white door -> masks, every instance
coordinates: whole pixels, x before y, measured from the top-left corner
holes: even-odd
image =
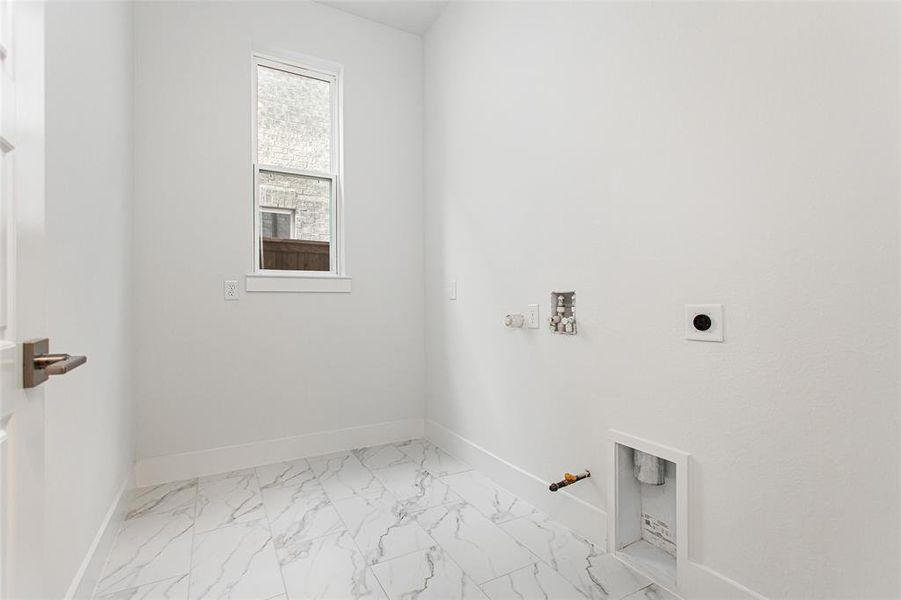
[[[44,193],[43,6],[36,2],[0,0],[0,432],[0,542],[0,598],[12,600],[42,598],[40,568],[43,555],[44,463],[44,393],[41,387],[25,390],[22,384],[22,340],[47,335],[44,295],[46,258],[43,254],[44,212]]]

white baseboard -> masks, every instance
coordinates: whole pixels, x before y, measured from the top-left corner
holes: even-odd
[[[429,420],[425,420],[425,437],[438,446],[496,481],[503,487],[522,498],[578,534],[590,540],[602,548],[607,548],[607,511],[573,496],[564,490],[552,494],[548,492],[547,482],[441,425]],[[680,568],[680,586],[672,590],[687,600],[768,600],[763,596],[698,562],[687,560],[685,566]]]
[[[456,457],[468,463],[477,470],[495,480],[500,485],[531,504],[554,519],[602,548],[606,548],[607,524],[607,515],[604,510],[580,499],[563,490],[553,493],[549,492],[547,482],[437,423],[426,419],[425,426],[425,435],[427,439]]]
[[[693,600],[767,600],[766,597],[727,577],[702,564],[689,560],[682,571],[679,592],[683,597]]]
[[[131,473],[128,478],[122,483],[83,560],[65,596],[65,600],[91,600],[106,561],[125,516],[133,483]]]
[[[397,421],[319,432],[185,453],[140,459],[134,467],[137,487],[153,485],[279,462],[348,450],[355,448],[413,439],[423,437],[423,419],[407,419]]]

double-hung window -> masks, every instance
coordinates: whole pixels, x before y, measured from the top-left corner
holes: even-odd
[[[309,65],[255,55],[253,61],[255,101],[254,128],[254,275],[343,276],[340,218],[340,175],[339,72]]]

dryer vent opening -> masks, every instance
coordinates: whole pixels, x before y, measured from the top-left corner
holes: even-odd
[[[647,452],[617,442],[616,522],[617,536],[615,549],[622,558],[657,581],[664,584],[674,584],[676,579],[676,561],[679,532],[676,527],[677,505],[677,479],[679,474],[675,463]]]

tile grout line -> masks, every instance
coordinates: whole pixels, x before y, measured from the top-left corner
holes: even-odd
[[[446,506],[452,503],[463,501],[462,497],[458,500],[453,500],[431,507],[422,508],[409,512],[406,503],[399,501],[383,482],[376,472],[402,464],[413,464],[417,469],[417,471],[424,471],[428,473],[437,480],[442,479],[433,475],[419,462],[414,458],[395,445],[391,444],[409,459],[409,463],[405,462],[387,466],[380,469],[375,469],[368,466],[361,460],[361,464],[384,486],[386,493],[390,494],[406,513],[426,534],[433,543],[429,548],[413,550],[375,564],[386,564],[392,562],[419,552],[428,552],[434,548],[438,548],[442,554],[454,563],[460,570],[465,575],[479,588],[479,585],[451,556],[449,552],[426,530],[421,525],[416,516],[426,511]],[[373,573],[384,590],[384,586],[373,569]],[[450,488],[451,486],[445,483]]]
[[[485,581],[480,584],[478,584],[480,588],[487,584],[509,576],[514,573],[534,566],[540,564],[544,564],[540,557],[535,556],[536,561],[514,569],[513,570]]]
[[[192,531],[191,548],[189,553],[188,570],[188,581],[187,598],[190,600],[191,594],[191,590],[193,583],[193,563],[196,535],[197,507],[199,500],[200,478],[195,478],[195,493],[194,504],[192,514]]]
[[[445,547],[437,540],[433,537],[429,531],[429,530],[425,529],[425,527],[422,527],[423,529],[436,545],[432,548],[437,547],[441,552],[444,557],[445,557],[460,569],[460,572],[464,574],[482,593],[484,595],[487,597],[487,594],[485,594],[484,590],[482,590],[481,584],[477,582],[475,578],[462,567]],[[437,508],[442,508],[447,506],[456,502],[460,502],[465,505],[469,503],[463,498],[461,496],[459,500],[453,500],[449,502],[433,507],[422,509],[424,510],[417,511],[413,514],[420,514],[423,512]],[[413,462],[418,464],[421,468],[427,472],[429,472],[422,465],[422,463],[418,463],[414,458]],[[444,482],[439,477],[435,477],[435,479],[441,480],[443,484]],[[448,453],[448,455],[457,460],[459,460],[454,457]],[[452,489],[450,485],[445,483],[448,487]],[[404,453],[404,454],[408,454],[402,450],[400,451]],[[412,554],[412,552],[405,555],[404,555],[405,556]],[[431,444],[432,443],[427,441],[429,440],[425,440],[426,442]],[[415,516],[414,520],[415,518],[418,524],[418,520]],[[391,561],[385,561],[386,563]],[[463,463],[461,464],[465,464],[467,463]],[[470,470],[472,470],[471,467]]]
[[[480,591],[484,594],[484,592],[481,588],[481,584],[478,583],[473,576],[464,569],[453,557],[441,543],[434,539],[434,537],[424,528],[422,528],[431,540],[432,540],[433,544],[430,548],[424,549],[414,550],[381,562],[375,564],[386,564],[418,552],[427,552],[434,548],[438,548],[444,557],[445,557],[458,567],[463,574],[473,582]],[[427,507],[408,513],[409,516],[418,524],[422,527],[416,516],[426,511],[444,507],[454,503],[460,503],[466,505],[470,505],[462,496],[457,499],[453,500],[431,507]],[[448,486],[453,491],[453,487],[443,481],[443,478],[435,476],[423,466],[423,464],[405,452],[400,448],[396,448],[402,453],[410,459],[410,463],[416,466],[418,471],[423,471]],[[380,469],[374,469],[368,466],[361,460],[360,461],[361,465],[365,468],[384,486],[387,493],[394,497],[388,488],[384,484],[375,472]],[[384,591],[384,587],[373,569],[373,572],[383,589]],[[460,471],[462,472],[473,471],[471,467],[466,471]],[[383,468],[389,468],[397,465],[391,465]],[[406,509],[406,505],[398,501]],[[457,459],[448,453],[448,455],[457,460]],[[509,574],[508,572],[507,574],[498,576],[502,577]],[[527,565],[519,568],[524,568],[529,565]],[[470,466],[465,463],[460,462],[465,465]],[[527,548],[525,549],[528,551],[534,556]],[[451,474],[445,475],[450,477]]]
[[[482,586],[492,581],[506,577],[517,571],[538,563],[545,564],[545,565],[575,588],[576,588],[579,593],[583,593],[580,589],[561,573],[554,566],[547,563],[544,559],[533,552],[502,527],[500,523],[495,522],[486,516],[473,505],[461,496],[462,503],[471,506],[475,511],[493,524],[506,535],[516,544],[524,549],[530,556],[534,557],[537,561],[512,570],[512,571],[498,576],[481,583],[479,583],[456,562],[442,546],[442,551],[446,553],[451,560],[460,567],[462,572],[469,576],[470,578],[482,592],[482,593],[486,595]],[[522,515],[503,522],[506,523],[526,518],[530,515]],[[518,500],[522,500],[520,497],[497,485],[498,488],[502,489]],[[441,449],[444,452],[456,460],[463,464],[467,464],[445,450]],[[468,472],[474,471],[479,472],[471,467]],[[445,482],[449,487],[454,488],[450,484]],[[575,534],[567,529],[569,533]],[[445,476],[446,477],[450,477],[450,474]],[[439,478],[443,481],[444,481],[444,478]],[[435,447],[440,449],[436,444]],[[448,503],[442,506],[447,506]],[[458,472],[453,475],[459,474]],[[525,503],[531,506],[531,504]]]
[[[138,516],[130,518],[124,518],[117,528],[115,536],[101,570],[97,581],[93,587],[92,594],[88,597],[92,600],[96,600],[102,597],[98,596],[100,584],[106,575],[106,571],[121,534],[125,529],[129,521],[138,521],[144,518],[166,516],[175,516],[179,513],[178,509],[159,512],[151,512]],[[109,596],[116,595],[126,591],[137,589],[141,587],[156,585],[162,582],[183,577],[190,575],[190,563],[186,574],[173,575],[129,587],[122,590],[114,591],[104,595]],[[192,547],[193,545],[193,516],[192,518]],[[173,482],[175,483],[181,483],[188,480]],[[195,491],[195,506],[196,504],[196,489]],[[132,494],[138,490],[131,490]],[[158,486],[146,486],[149,487],[160,487]]]
[[[385,589],[385,585],[376,573],[366,556],[360,548],[360,546],[354,536],[350,536],[360,553],[363,554],[363,559],[366,563],[366,567],[372,574],[372,575],[378,583],[380,588],[382,588],[382,592],[388,600],[395,600],[388,594],[388,590]],[[362,467],[367,470],[372,477],[385,489],[385,493],[397,504],[402,504],[388,487],[382,479],[374,472],[378,470],[372,468],[361,460],[360,459],[360,464],[364,466]],[[338,517],[340,517],[343,523],[345,517],[341,517],[341,513],[338,513]],[[386,560],[379,563],[374,564],[380,564],[389,562],[391,561]],[[405,452],[401,451],[402,455],[407,456]],[[412,554],[412,552],[407,552],[404,556],[408,554]],[[399,556],[394,558],[400,558]],[[393,446],[395,444],[390,444]],[[345,523],[345,527],[347,526]],[[394,560],[393,558],[390,560]],[[350,529],[347,530],[350,531]],[[413,551],[416,552],[416,550]]]
[[[389,595],[382,581],[372,568],[366,556],[360,548],[360,546],[354,536],[350,531],[350,527],[347,526],[347,523],[341,515],[341,513],[335,506],[335,501],[331,499],[333,498],[323,486],[322,490],[337,515],[349,537],[351,542],[357,550],[357,552],[363,560],[364,568],[371,573],[374,578],[376,583],[379,584],[379,588],[388,600],[393,600]],[[367,470],[372,477],[381,484],[382,480],[376,477],[375,473],[358,458],[362,467]],[[390,495],[393,499],[395,495],[385,486],[385,493]],[[319,476],[313,473],[320,486],[323,484],[319,480]],[[349,453],[356,458],[352,450],[348,450]]]
[[[257,484],[260,496],[260,502],[263,510],[264,516],[270,536],[269,541],[276,559],[276,563],[283,588],[286,600],[289,598],[286,582],[278,552],[275,547],[274,532],[272,526],[272,521],[265,503],[263,492],[263,487],[261,486],[258,471],[258,467],[254,467],[253,470],[255,480]],[[307,468],[310,468],[309,462],[304,459]]]
[[[118,595],[145,587],[154,586],[158,584],[172,580],[177,580],[189,576],[188,572],[180,575],[173,575],[165,577],[161,579],[150,581],[134,586],[111,592],[103,597],[114,597]]]
[[[501,491],[514,498],[514,502],[509,506],[513,507],[518,501],[532,509],[529,513],[521,515],[513,516],[502,521],[497,521],[490,516],[483,513],[478,508],[473,505],[484,517],[499,525],[527,517],[537,512],[542,513],[539,509],[526,501],[506,488],[498,484],[491,478],[474,468],[470,468],[469,470],[445,475],[438,478],[454,490],[454,486],[446,479],[467,473],[475,473],[487,479],[495,491]],[[461,493],[455,491],[459,495]]]
[[[425,552],[433,548],[438,547],[438,542],[433,540],[433,544],[432,544],[427,548],[418,549],[405,552],[389,559],[384,560],[370,565],[370,567],[389,563],[399,559],[404,558],[413,554],[421,552]]]
[[[473,468],[469,470],[444,476],[439,479],[447,485],[464,501],[469,504],[486,519],[498,526],[528,517],[536,512],[540,512],[537,508],[526,502],[508,490],[499,486],[495,486],[500,490],[505,492],[519,501],[533,509],[530,513],[511,517],[502,521],[494,520],[491,516],[484,513],[476,506],[468,501],[456,490],[452,484],[444,479],[465,473],[473,472],[482,474]]]
[[[516,568],[508,572],[480,583],[475,579],[473,575],[467,572],[451,554],[442,546],[440,542],[436,541],[436,545],[441,548],[442,553],[458,567],[476,586],[483,594],[487,596],[482,587],[486,583],[508,576],[512,573],[536,563],[533,562]],[[523,548],[532,556],[541,561],[541,558],[532,553],[528,548]],[[471,506],[464,498],[461,502],[462,505]],[[445,507],[452,503],[448,503],[435,508]],[[476,510],[474,505],[472,509]]]
[[[539,562],[544,564],[560,575],[565,581],[570,581],[552,565],[526,547],[502,527],[501,525],[528,518],[535,514],[536,512],[546,517],[546,520],[552,521],[556,525],[563,529],[567,533],[579,540],[586,543],[591,547],[600,551],[600,555],[609,554],[613,555],[615,554],[602,549],[596,544],[573,531],[565,525],[554,520],[548,515],[523,500],[518,495],[514,494],[505,488],[494,483],[494,481],[488,478],[495,487],[504,491],[518,500],[522,500],[524,503],[533,508],[533,512],[528,514],[519,516],[500,522],[491,521],[496,525],[516,543],[521,546],[531,554],[537,558]],[[441,450],[456,460],[464,464],[467,464],[446,450],[442,449]],[[624,563],[627,568],[634,573],[641,575],[637,570]],[[487,519],[491,520],[490,518],[479,511],[478,508],[472,505],[474,509]],[[639,591],[654,584],[652,580],[648,585],[643,587],[635,591]],[[443,482],[444,478],[459,474],[460,473],[449,474],[441,478]],[[438,445],[426,440],[431,444],[440,449]],[[470,471],[481,472],[475,469],[470,469]],[[452,488],[451,484],[447,483]]]
[[[93,600],[97,598],[101,581],[103,580],[106,575],[107,568],[114,549],[115,549],[121,533],[124,528],[127,519],[123,519],[122,523],[120,523],[118,527],[105,559],[99,573],[100,573],[92,589],[90,597]]]
[[[607,555],[614,556],[614,553],[606,552],[589,540],[577,534],[564,525],[555,521],[543,513],[539,513],[544,515],[547,521],[551,521],[556,526],[560,527],[567,534],[578,540],[587,544],[594,550],[598,551],[597,556],[603,556]],[[537,558],[539,562],[545,565],[574,587],[577,591],[589,597],[581,588],[578,583],[574,582],[564,575],[559,569],[530,550],[526,548],[531,554]],[[622,564],[627,570],[642,577],[648,578],[623,562]],[[647,584],[632,592],[629,592],[626,596],[633,594],[656,583],[652,580]],[[504,522],[509,523],[518,520],[529,518],[529,514]],[[504,530],[506,534],[513,538],[515,542],[522,546],[525,546],[517,540],[508,532]],[[622,600],[625,596],[615,599],[609,600]]]
[[[462,503],[467,506],[471,506],[475,512],[487,520],[494,525],[497,529],[501,531],[518,546],[522,548],[531,556],[535,558],[539,562],[547,564],[541,557],[537,555],[508,532],[504,528],[500,526],[501,524],[493,521],[488,517],[486,516],[476,507],[470,503],[464,498],[461,496]],[[505,577],[521,569],[528,567],[530,565],[525,565],[514,569],[506,573],[481,583],[476,582],[476,581],[472,576],[467,573],[470,577],[476,584],[481,591],[483,585],[491,581]],[[444,452],[459,462],[465,465],[470,466],[461,460],[454,456],[450,453],[433,444],[437,448]],[[519,519],[524,518],[528,515],[524,515],[504,522],[507,523]],[[552,565],[546,565],[556,572],[562,577],[563,577]],[[470,472],[476,470],[470,467],[469,471],[462,471],[465,472]],[[514,498],[520,499],[519,497],[511,493]],[[452,489],[454,487],[444,482]],[[529,564],[535,564],[535,561]],[[465,574],[466,571],[461,568]],[[458,472],[453,475],[459,474]],[[505,490],[509,493],[509,491]]]

